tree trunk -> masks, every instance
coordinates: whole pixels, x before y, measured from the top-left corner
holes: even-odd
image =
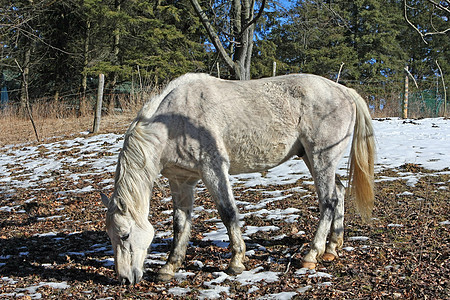
[[[250,7],[250,0],[244,0],[241,2],[240,17],[235,19],[236,25],[233,27],[239,28],[239,32],[237,36],[236,45],[235,58],[235,62],[240,70],[240,80],[250,80],[251,53],[253,45],[254,24],[248,25],[253,18],[253,7]],[[236,0],[234,0],[234,2],[239,2]]]
[[[24,105],[20,113],[24,115],[28,113],[28,115],[33,127],[37,141],[40,142],[39,137],[34,120],[32,114],[30,105],[29,100],[27,75],[29,73],[26,73],[24,68],[21,67],[19,63],[18,63],[16,59],[15,61],[19,69],[22,74],[21,98],[21,105]]]
[[[87,111],[86,95],[87,87],[87,70],[89,59],[90,35],[91,24],[90,20],[86,20],[86,28],[84,40],[83,58],[84,58],[83,62],[83,66],[81,86],[81,96],[79,100],[78,115],[79,117],[85,115]]]
[[[90,32],[91,24],[90,20],[86,20],[86,27],[84,43],[84,48],[83,55],[84,59],[83,64],[83,70],[81,86],[82,98],[85,98],[86,94],[87,86],[87,71],[88,61],[89,63],[88,55],[90,43]]]
[[[261,16],[267,0],[263,0],[257,15],[254,17],[254,10],[255,0],[233,0],[231,4],[231,13],[232,25],[230,31],[232,42],[230,46],[230,55],[225,49],[221,41],[217,32],[206,14],[201,7],[197,0],[190,0],[195,10],[207,32],[210,39],[215,48],[230,70],[235,79],[246,80],[250,79],[250,72],[253,43],[254,27],[256,22]]]
[[[112,56],[112,65],[119,66],[120,62],[119,54],[120,52],[120,27],[118,21],[119,20],[115,20],[115,26],[113,35]],[[114,90],[118,81],[118,72],[114,69],[111,75],[111,80],[108,84],[109,96],[109,101],[107,107],[108,114],[112,114],[114,111],[116,97],[115,99]],[[121,0],[114,0],[114,9],[118,14],[121,10]]]
[[[116,26],[114,31],[113,44],[113,64],[115,65],[119,65],[119,55],[120,47],[119,49],[120,39],[120,31],[116,21]],[[111,86],[110,85],[111,90],[113,90],[118,80],[118,74],[115,70],[112,75],[112,80],[110,84]],[[114,4],[115,11],[119,13],[121,10],[121,1],[119,0],[115,0],[115,6]]]
[[[20,94],[20,114],[26,115],[25,114],[27,107],[28,96],[27,93],[27,85],[29,74],[29,68],[31,57],[31,47],[29,44],[24,54],[23,66],[22,71],[21,91]]]

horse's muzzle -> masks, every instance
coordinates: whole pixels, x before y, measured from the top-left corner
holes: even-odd
[[[134,285],[138,283],[142,278],[143,276],[143,272],[139,270],[135,269],[131,272],[130,276],[124,276],[126,277],[119,276],[119,280],[120,284],[127,285]]]

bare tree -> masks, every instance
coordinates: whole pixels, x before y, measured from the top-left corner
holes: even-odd
[[[427,0],[426,2],[431,5],[431,9],[429,11],[429,24],[424,24],[418,25],[414,24],[410,16],[409,17],[410,12],[413,12],[418,9],[413,5],[409,5],[407,0],[403,0],[404,12],[404,17],[406,21],[421,37],[425,44],[429,44],[428,43],[425,38],[434,35],[441,35],[450,33],[450,27],[447,27],[447,23],[450,18],[450,10],[448,1],[443,1]],[[445,27],[441,24],[445,22]],[[440,25],[435,24],[437,23],[441,23]]]
[[[33,84],[32,78],[36,69],[36,55],[33,55],[38,43],[50,49],[53,49],[62,53],[71,54],[64,50],[48,43],[39,29],[40,16],[52,9],[51,5],[57,2],[53,0],[33,1],[35,0],[13,1],[2,1],[2,5],[0,11],[0,37],[2,49],[2,55],[0,59],[0,66],[12,69],[17,68],[21,75],[20,102],[20,112],[25,113],[29,108],[29,91]],[[20,60],[20,65],[16,61]]]
[[[224,45],[224,43],[210,18],[200,5],[198,0],[190,0],[195,10],[207,32],[209,37],[217,52],[224,61],[236,79],[245,80],[250,79],[250,70],[253,45],[253,40],[255,24],[262,15],[267,0],[262,0],[260,7],[255,16],[255,0],[232,0],[229,12],[230,24],[229,32],[226,33],[227,37],[227,43],[230,45],[228,51]]]

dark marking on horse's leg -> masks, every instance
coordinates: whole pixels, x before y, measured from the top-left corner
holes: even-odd
[[[233,201],[225,201],[228,203],[222,203],[218,205],[218,210],[222,220],[225,225],[226,226],[230,241],[230,247],[232,252],[232,256],[230,262],[227,272],[232,275],[238,274],[242,273],[245,269],[243,263],[245,260],[245,253],[246,249],[245,244],[242,238],[241,231],[239,224],[239,217],[238,210]]]
[[[331,225],[335,217],[335,213],[338,202],[338,196],[336,192],[335,181],[335,168],[334,164],[330,164],[330,160],[326,159],[325,154],[320,155],[316,155],[312,160],[305,156],[304,160],[313,176],[319,199],[320,217],[319,223],[311,245],[311,249],[304,258],[303,268],[304,267],[312,269],[315,268],[317,262],[317,258],[322,256],[325,253],[327,237],[330,231]]]
[[[337,249],[341,248],[343,244],[344,228],[344,206],[345,188],[340,180],[336,175],[336,188],[337,204],[334,212],[334,216],[331,227],[331,232],[330,239],[325,252],[323,259],[327,261],[331,261],[338,257]]]
[[[171,180],[170,185],[174,207],[173,225],[174,235],[172,246],[167,263],[162,267],[158,273],[158,280],[165,281],[172,279],[175,273],[181,266],[184,261],[191,229],[191,218],[194,196],[194,187],[197,181],[185,181]]]
[[[242,237],[241,230],[239,224],[239,216],[238,209],[235,203],[230,182],[227,174],[224,170],[221,172],[207,172],[208,176],[204,176],[203,180],[216,204],[220,216],[225,226],[226,226],[230,241],[230,247],[232,252],[232,256],[230,262],[227,272],[231,274],[241,274],[245,269],[244,264],[246,247]]]

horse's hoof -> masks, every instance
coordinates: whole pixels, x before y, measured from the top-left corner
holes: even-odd
[[[316,263],[310,262],[303,262],[302,265],[303,268],[306,268],[312,270],[316,268]]]
[[[245,267],[243,266],[233,266],[232,268],[230,265],[226,271],[227,274],[232,275],[236,275],[241,274],[244,270],[245,272]]]
[[[174,276],[174,274],[164,273],[158,273],[157,278],[156,277],[157,281],[159,281],[166,282],[172,280]]]
[[[329,262],[333,261],[336,257],[334,254],[329,253],[325,253],[322,257],[323,260]]]

